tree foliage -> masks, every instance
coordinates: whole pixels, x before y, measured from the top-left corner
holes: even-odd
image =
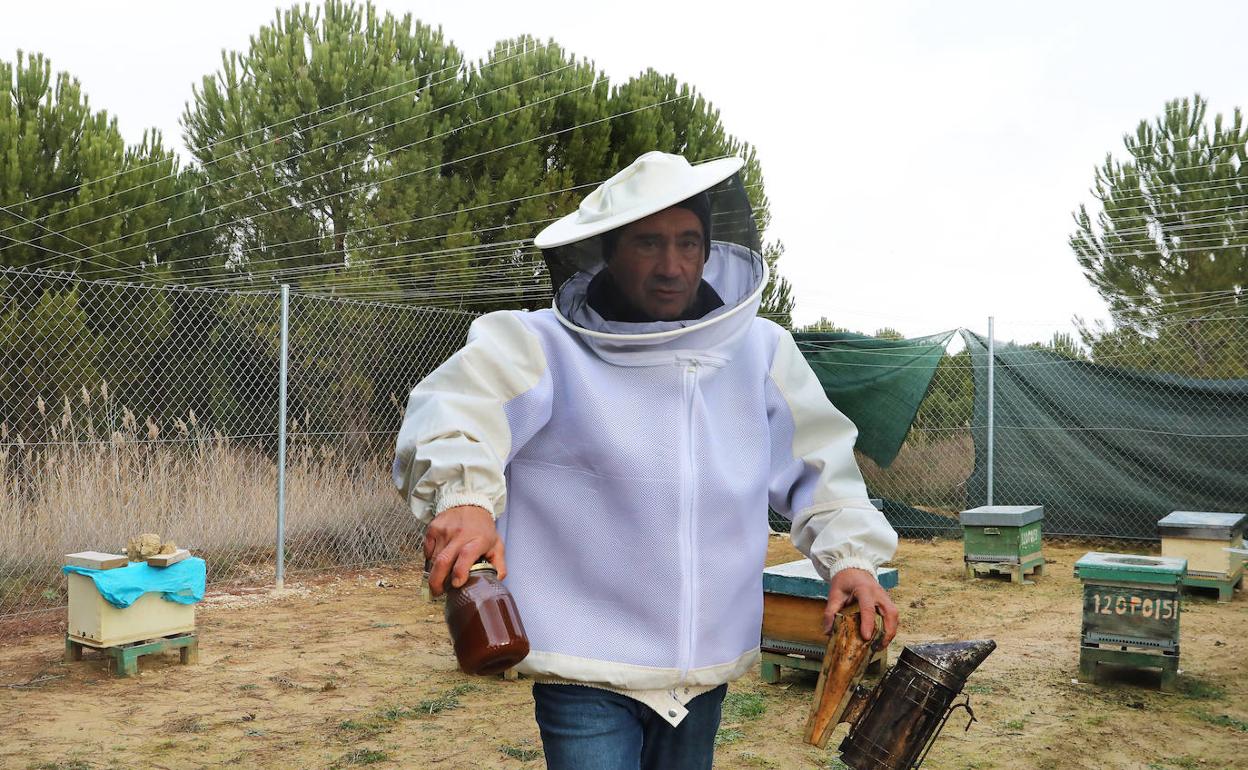
[[[1229,118],[1216,114],[1210,126],[1207,101],[1199,96],[1167,102],[1164,113],[1153,121],[1141,121],[1133,134],[1123,136],[1127,159],[1118,161],[1111,153],[1096,171],[1093,192],[1102,206],[1094,221],[1084,205],[1075,213],[1076,230],[1069,240],[1085,276],[1108,303],[1115,327],[1081,325],[1082,341],[1090,348],[1094,361],[1208,377],[1242,376],[1243,367],[1235,365],[1248,354],[1248,329],[1242,321],[1248,275],[1248,132],[1238,107]]]
[[[464,88],[457,75],[463,56],[436,30],[406,17],[379,16],[373,7],[330,1],[321,9],[295,5],[252,36],[247,52],[223,52],[221,71],[203,78],[183,116],[185,142],[209,182],[209,202],[222,216],[221,231],[236,262],[256,270],[277,269],[280,276],[297,276],[309,268],[348,267],[348,252],[384,240],[387,234],[364,228],[375,205],[402,217],[455,197],[443,189],[450,184],[439,174],[415,174],[415,169],[436,168],[443,159],[441,136],[462,117],[446,108],[459,100]],[[380,184],[403,174],[405,208],[395,212],[391,200],[378,200]]]
[[[1190,309],[1175,303],[1178,299],[1212,291],[1233,291],[1242,288],[1248,275],[1248,169],[1243,120],[1238,107],[1229,121],[1216,114],[1211,128],[1206,122],[1207,102],[1199,96],[1168,102],[1164,114],[1152,122],[1141,121],[1133,135],[1123,136],[1129,160],[1116,160],[1111,154],[1096,172],[1093,191],[1102,207],[1094,225],[1085,205],[1075,215],[1077,229],[1070,240],[1081,268],[1120,319],[1148,324],[1170,315],[1188,316],[1203,313],[1204,304],[1188,302]]]
[[[0,353],[15,363],[0,381],[0,427],[31,439],[54,403],[105,391],[152,435],[194,419],[228,436],[249,436],[265,447],[276,414],[278,305],[276,294],[152,289],[137,278],[273,288],[279,281],[340,296],[292,299],[289,408],[300,428],[317,434],[360,437],[360,453],[395,426],[397,395],[461,343],[468,315],[349,302],[354,297],[481,311],[547,305],[552,288],[530,239],[548,222],[573,210],[583,195],[643,152],[656,149],[683,154],[694,162],[736,154],[746,159],[743,178],[761,233],[771,218],[760,163],[751,146],[726,132],[718,112],[696,89],[673,76],[649,71],[613,84],[590,60],[529,36],[500,41],[481,61],[469,62],[436,28],[362,4],[330,0],[323,6],[292,6],[254,34],[246,51],[223,53],[220,69],[197,84],[183,114],[184,138],[194,165],[183,169],[155,131],[128,147],[113,116],[92,109],[76,80],[37,56],[0,66],[9,93],[0,106],[0,267],[38,265],[119,282],[80,282],[66,276],[0,272]],[[774,273],[760,311],[787,326],[792,305],[791,288],[775,270],[784,246],[770,241],[762,251]],[[125,414],[110,407],[91,428],[104,437]]]
[[[140,144],[127,147],[113,118],[103,111],[93,111],[77,80],[64,73],[52,74],[51,62],[41,55],[26,56],[19,51],[15,65],[0,60],[0,80],[9,92],[0,98],[0,266],[18,267],[32,265],[72,271],[87,269],[106,275],[128,275],[125,267],[159,268],[174,255],[210,244],[211,234],[203,230],[202,203],[195,193],[196,175],[182,168],[154,129],[145,133]]]
[[[482,61],[471,63],[438,31],[410,18],[379,13],[372,5],[331,0],[321,9],[292,7],[253,37],[247,52],[223,54],[222,70],[202,80],[183,116],[185,137],[210,184],[212,206],[222,214],[231,272],[304,286],[331,283],[343,292],[476,309],[544,305],[551,292],[538,253],[522,244],[551,220],[570,211],[591,188],[642,153],[654,149],[681,153],[694,162],[736,153],[747,160],[743,176],[761,232],[770,219],[761,168],[752,147],[727,133],[717,112],[694,87],[651,70],[613,86],[590,60],[527,36],[500,41]],[[791,287],[775,273],[762,311],[786,323],[792,307]],[[776,242],[764,250],[773,267],[784,249]]]

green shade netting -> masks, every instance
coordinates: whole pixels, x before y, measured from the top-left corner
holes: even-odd
[[[856,448],[882,467],[890,465],[899,452],[953,332],[899,341],[849,333],[795,333],[794,338],[800,350],[813,369],[830,401],[857,426],[859,433]]]
[[[994,505],[1044,505],[1046,533],[1156,539],[1156,522],[1173,510],[1244,512],[1248,509],[1248,379],[1199,379],[1100,365],[1070,358],[1050,350],[1039,350],[998,343],[994,347]],[[987,340],[963,331],[974,365],[974,471],[968,482],[968,501],[977,506],[986,500],[987,424]]]
[[[830,401],[856,425],[859,432],[856,447],[881,467],[887,467],[896,457],[913,422],[953,332],[905,340],[884,339],[849,333],[794,333],[799,350],[810,364]],[[884,500],[884,514],[900,532],[929,534],[956,528],[949,520],[905,505],[897,501]],[[769,518],[773,529],[787,532],[791,523],[772,510]]]

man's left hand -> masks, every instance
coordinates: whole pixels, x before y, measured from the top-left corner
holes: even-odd
[[[882,645],[887,646],[896,635],[899,623],[899,612],[886,591],[879,583],[875,576],[863,569],[847,568],[835,574],[832,578],[824,615],[824,634],[832,634],[834,615],[845,607],[856,602],[860,609],[860,633],[863,639],[869,641],[874,634],[875,618],[877,611],[883,616],[884,634]]]

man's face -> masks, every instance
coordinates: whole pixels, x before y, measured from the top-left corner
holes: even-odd
[[[699,218],[689,209],[672,207],[621,228],[615,252],[607,267],[620,290],[635,307],[656,320],[676,320],[694,303],[701,279],[705,260],[704,235]]]

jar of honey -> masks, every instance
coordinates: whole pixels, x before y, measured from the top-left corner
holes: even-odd
[[[454,589],[447,581],[445,616],[461,671],[471,675],[490,675],[500,673],[520,662],[529,653],[529,643],[513,598],[498,578],[496,569],[487,561],[481,561],[470,568],[469,576],[463,586]]]

